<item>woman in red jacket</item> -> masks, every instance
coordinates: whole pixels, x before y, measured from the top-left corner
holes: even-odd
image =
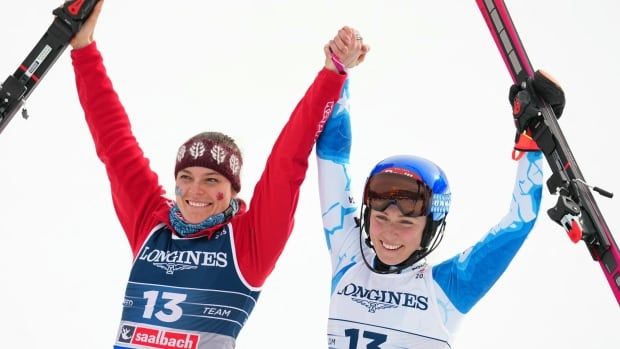
[[[355,30],[345,27],[325,46],[325,65],[294,110],[275,143],[262,175],[255,187],[249,207],[236,195],[241,189],[240,172],[243,161],[239,149],[231,138],[218,132],[201,133],[189,139],[178,150],[175,166],[175,201],[165,199],[163,190],[131,131],[129,119],[106,73],[102,57],[93,39],[94,28],[102,6],[100,2],[88,21],[72,41],[72,58],[80,101],[100,159],[105,165],[110,182],[114,206],[133,252],[134,260],[126,290],[121,321],[114,348],[233,348],[237,336],[255,305],[264,281],[273,269],[292,230],[300,186],[304,179],[309,155],[325,121],[329,117],[347,76],[345,69],[360,64],[368,50]],[[343,64],[339,68],[334,64],[333,55]]]

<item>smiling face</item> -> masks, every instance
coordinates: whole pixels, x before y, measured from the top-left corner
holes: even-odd
[[[224,212],[229,207],[231,199],[236,195],[232,189],[231,182],[217,171],[208,168],[195,166],[197,167],[188,167],[179,171],[176,177],[176,201],[183,217],[188,223],[197,224],[216,214]]]
[[[391,265],[397,265],[403,262],[413,254],[417,250],[419,250],[426,221],[426,216],[411,217],[403,215],[396,205],[392,204],[383,211],[370,210],[370,221],[369,232],[371,240],[378,257],[384,264]]]

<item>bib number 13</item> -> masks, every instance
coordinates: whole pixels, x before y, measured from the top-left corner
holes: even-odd
[[[387,340],[387,335],[382,334],[369,331],[363,331],[362,336],[364,338],[372,340],[366,345],[366,349],[380,349],[379,345],[385,343]],[[345,330],[345,336],[350,337],[349,349],[357,349],[357,345],[359,340],[359,329],[349,329]]]
[[[183,312],[179,304],[187,298],[187,294],[182,294],[167,292],[161,292],[161,300],[169,300],[163,304],[163,308],[168,311],[161,310],[154,313],[154,309],[158,299],[160,296],[159,291],[144,291],[144,296],[147,300],[144,311],[143,317],[149,319],[154,315],[158,320],[165,322],[174,322],[181,318]]]

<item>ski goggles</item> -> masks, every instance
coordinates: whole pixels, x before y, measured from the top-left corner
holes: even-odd
[[[396,174],[378,174],[369,180],[365,200],[366,205],[370,208],[377,211],[383,212],[391,205],[395,205],[404,216],[415,217],[428,215],[430,211],[432,192],[424,183],[419,180]]]

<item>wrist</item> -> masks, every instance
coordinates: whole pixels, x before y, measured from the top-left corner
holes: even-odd
[[[326,63],[326,68],[339,73],[341,74],[345,74],[347,73],[347,69],[345,65],[339,60],[337,56],[332,53],[331,53],[329,58]]]
[[[71,41],[70,43],[72,47],[72,49],[77,50],[78,50],[85,47],[90,45],[93,41],[94,40],[88,39],[84,40],[76,41]]]

